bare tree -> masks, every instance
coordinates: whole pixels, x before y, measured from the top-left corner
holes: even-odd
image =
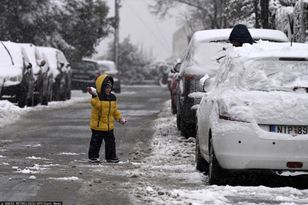
[[[188,15],[193,21],[190,22],[200,22],[204,29],[215,28],[224,28],[231,27],[237,23],[245,23],[255,27],[260,27],[260,17],[259,0],[240,0],[242,1],[234,0],[193,0],[195,1],[187,0],[154,0],[155,4],[150,7],[153,13],[162,17],[166,16],[169,11],[178,6],[183,5],[187,7]],[[187,21],[183,22],[187,24]]]

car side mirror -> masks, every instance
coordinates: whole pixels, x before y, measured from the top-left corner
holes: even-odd
[[[210,76],[207,74],[206,74],[200,79],[199,83],[200,87],[203,92],[207,92],[206,88],[208,84],[208,83],[210,80]]]
[[[172,72],[174,73],[178,73],[180,71],[181,63],[182,62],[177,62],[179,63],[175,63],[177,64],[173,67]]]
[[[39,66],[42,67],[47,64],[46,63],[46,62],[47,61],[43,60],[41,61]]]
[[[27,69],[31,69],[32,67],[32,63],[31,65],[30,61],[26,67]]]

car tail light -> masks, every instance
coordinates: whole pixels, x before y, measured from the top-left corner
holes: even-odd
[[[288,168],[302,168],[303,167],[303,163],[301,162],[287,162],[287,164],[286,164]]]
[[[219,119],[227,120],[231,121],[235,121],[240,122],[249,123],[249,121],[240,119],[233,118],[227,115],[221,114],[219,114]]]
[[[185,80],[193,80],[194,79],[194,75],[185,75],[184,78],[185,76]]]
[[[197,75],[188,74],[184,75],[185,80],[198,80],[202,78],[204,76],[200,75]]]

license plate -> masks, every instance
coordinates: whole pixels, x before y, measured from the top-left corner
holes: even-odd
[[[270,132],[282,133],[294,135],[308,134],[308,126],[297,126],[281,125],[270,125]]]

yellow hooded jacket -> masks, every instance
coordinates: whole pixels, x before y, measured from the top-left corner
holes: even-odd
[[[105,74],[101,74],[96,80],[96,88],[98,95],[97,97],[93,97],[91,100],[92,110],[91,112],[90,127],[92,129],[100,131],[110,131],[114,129],[114,120],[115,120],[119,121],[121,118],[121,114],[117,107],[117,103],[115,94],[110,93],[110,95],[106,95],[104,91],[107,78],[109,78],[113,85],[113,79]]]

